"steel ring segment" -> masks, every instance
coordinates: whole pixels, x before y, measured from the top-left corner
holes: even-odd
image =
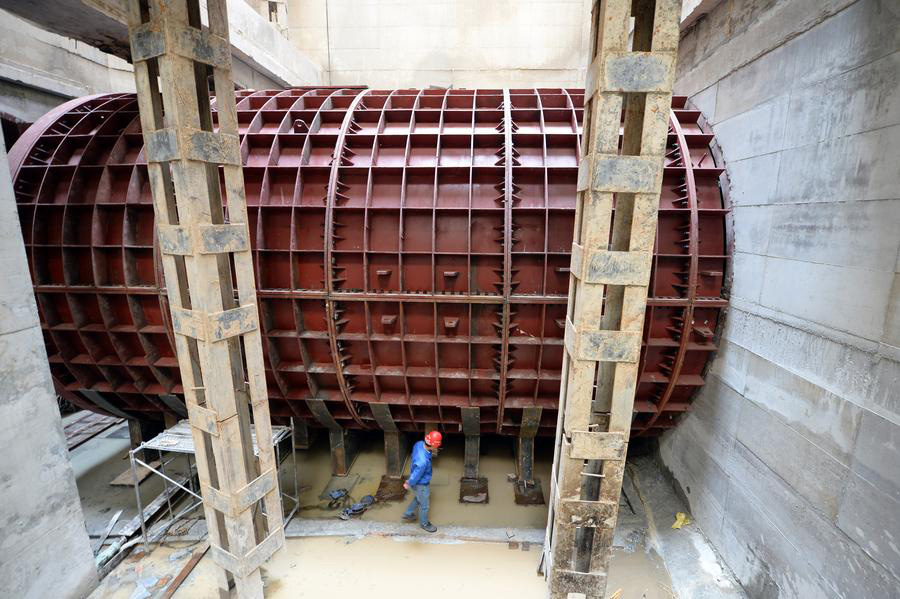
[[[314,130],[321,130],[322,126],[333,127],[333,119],[325,120],[321,111],[332,109],[334,100],[330,97],[343,92],[340,88],[330,89],[305,88],[298,96],[304,100],[297,99],[297,93],[288,89],[275,95],[275,106],[310,109],[300,114],[288,113],[279,125],[279,130],[293,132],[292,136],[284,138],[286,145],[271,148],[271,153],[267,165],[282,163],[282,150],[286,156],[297,154],[295,161],[299,164],[300,156],[311,151],[308,134]],[[305,386],[300,384],[300,393],[307,389],[309,397],[321,400],[329,399],[348,401],[343,394],[336,397],[324,394],[316,378],[310,353],[305,341],[299,334],[302,329],[302,311],[297,305],[295,309],[294,326],[298,333],[296,348],[292,344],[288,356],[298,358],[306,375]],[[279,330],[272,313],[270,303],[263,300],[259,303],[263,317],[260,321],[267,350],[267,365],[286,363],[277,341]],[[278,368],[269,368],[268,372],[282,399],[297,397],[296,383]],[[303,403],[289,399],[285,402],[294,416],[304,418]],[[265,219],[257,218],[254,232],[258,239],[266,239]],[[292,267],[287,281],[292,293],[302,286]],[[261,252],[254,251],[254,263],[257,273],[261,273],[264,265],[260,263]],[[270,92],[259,92],[262,102],[271,103]],[[320,304],[325,314],[329,314],[329,303],[327,299]],[[294,137],[298,132],[307,134],[305,138]],[[296,204],[295,198],[291,195],[290,205]],[[323,411],[329,410],[323,402],[321,407]],[[328,203],[326,190],[324,200],[326,207]],[[254,128],[252,120],[247,130]],[[253,138],[245,135],[241,141]],[[322,244],[328,244],[323,234]],[[246,150],[249,156],[250,150],[249,143]],[[280,203],[284,203],[283,191]],[[252,106],[245,106],[252,111]],[[299,138],[303,143],[297,143]]]
[[[687,276],[681,275],[684,280],[688,302],[679,321],[677,315],[673,320],[680,330],[676,333],[679,343],[678,348],[674,355],[667,355],[661,363],[675,373],[680,373],[686,355],[687,343],[691,338],[694,325],[694,308],[697,291],[699,264],[699,222],[697,189],[693,169],[687,168],[681,181],[674,191],[684,194],[687,199],[688,222],[680,228],[687,237],[680,242],[687,243],[689,258]],[[668,153],[671,167],[683,166],[691,157],[690,149],[687,144],[682,126],[672,111],[670,118],[670,132],[675,135],[674,146]],[[645,434],[658,420],[676,390],[677,376],[667,381],[664,387],[660,386],[659,395],[654,395],[656,409],[642,424],[638,436]]]
[[[459,431],[463,407],[478,407],[481,431],[516,435],[525,408],[543,407],[538,434],[551,434],[555,426],[583,109],[583,90],[379,90],[302,88],[279,91],[238,92],[238,117],[272,415],[277,419],[300,417],[318,423],[305,400],[323,399],[338,427],[378,428],[370,404],[385,403],[399,431],[412,431],[434,422],[449,433]],[[134,96],[117,94],[72,101],[49,113],[25,133],[10,153],[15,192],[53,375],[62,389],[89,403],[91,397],[141,418],[157,418],[166,407],[159,396],[181,391],[163,290],[156,274],[153,214]],[[635,409],[634,434],[653,435],[673,426],[699,386],[720,325],[726,264],[725,214],[719,180],[723,172],[708,152],[712,136],[701,128],[700,114],[675,97]]]
[[[338,338],[338,332],[342,330],[347,321],[341,318],[343,310],[338,304],[335,294],[335,283],[341,281],[339,273],[341,267],[336,266],[333,254],[335,238],[335,229],[342,224],[335,221],[335,207],[339,199],[348,197],[337,188],[348,185],[340,180],[340,168],[349,157],[344,156],[347,150],[345,139],[349,129],[356,124],[353,119],[355,110],[359,107],[369,89],[358,93],[344,115],[333,152],[326,201],[325,232],[325,260],[324,269],[327,293],[326,306],[326,316],[332,357],[334,361],[336,379],[346,407],[352,419],[361,426],[366,426],[360,418],[354,406],[352,397],[353,383],[352,376],[345,371],[344,364],[350,360],[350,356],[344,353],[344,341]]]

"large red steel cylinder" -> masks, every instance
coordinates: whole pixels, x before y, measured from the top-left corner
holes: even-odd
[[[372,404],[385,404],[400,430],[418,430],[433,422],[448,432],[460,431],[461,407],[479,406],[482,432],[516,434],[525,407],[543,407],[539,433],[551,434],[556,424],[583,107],[583,89],[448,90],[296,89],[239,93],[237,107],[271,407],[275,419],[297,417],[354,428],[378,428]],[[155,242],[154,219],[135,98],[130,93],[75,99],[35,122],[10,152],[14,186],[51,368],[58,390],[67,398],[95,410],[157,418],[181,391],[167,302]],[[676,96],[673,106],[633,425],[634,435],[653,435],[673,425],[702,382],[724,306],[723,290],[728,254],[720,176],[700,114]]]

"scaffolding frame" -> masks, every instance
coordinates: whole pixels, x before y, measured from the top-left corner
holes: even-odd
[[[150,440],[143,442],[129,451],[130,466],[143,542],[145,551],[149,552],[149,538],[143,504],[140,494],[140,485],[142,481],[138,475],[138,466],[144,467],[151,473],[161,477],[164,482],[163,495],[166,499],[169,516],[169,522],[161,527],[164,529],[202,505],[203,498],[194,484],[196,468],[190,457],[197,454],[188,422],[183,420]],[[273,437],[272,442],[275,449],[276,463],[280,469],[283,459],[280,444],[290,437],[291,466],[293,473],[293,496],[281,488],[280,493],[283,501],[290,500],[292,507],[283,518],[283,527],[287,525],[300,508],[296,447],[294,436],[294,422],[292,418],[289,426],[272,426]],[[183,491],[196,500],[175,515],[170,490],[170,485]],[[175,461],[181,455],[185,455],[187,462],[187,476],[180,481],[172,478],[166,470],[166,466]],[[158,452],[160,465],[158,470],[137,455],[147,456],[146,450]],[[253,436],[254,452],[259,452],[255,436]],[[172,457],[166,460],[165,453],[176,454]]]

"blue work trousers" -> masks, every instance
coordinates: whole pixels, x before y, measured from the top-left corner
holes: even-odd
[[[415,513],[417,506],[419,511],[419,522],[423,525],[429,522],[428,516],[430,500],[430,485],[415,485],[411,487],[414,493],[414,497],[404,513],[404,517],[411,518]]]

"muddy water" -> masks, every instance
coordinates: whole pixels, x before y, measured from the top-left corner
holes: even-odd
[[[391,599],[421,595],[420,589],[429,588],[428,596],[433,599],[497,597],[515,597],[519,599],[546,599],[546,582],[535,573],[541,552],[536,546],[527,551],[497,543],[425,543],[405,541],[397,538],[371,537],[356,539],[330,537],[326,538],[288,539],[285,546],[263,567],[267,599],[320,599],[330,597],[360,597],[368,599]],[[92,595],[90,599],[152,599],[159,596],[189,558],[189,548],[159,546],[148,556],[137,555],[123,562]],[[615,550],[611,563],[608,596],[621,589],[619,599],[673,599],[669,576],[659,556],[640,547],[632,553]],[[174,595],[174,599],[203,599],[213,596],[213,564],[207,554]]]
[[[532,545],[526,552],[518,543],[513,550],[507,544],[451,541],[434,542],[375,536],[360,539],[343,537],[291,538],[265,567],[266,599],[353,597],[373,599],[417,596],[426,587],[430,598],[476,598],[492,596],[514,596],[518,599],[546,598],[546,581],[536,574],[541,548]],[[506,475],[515,471],[512,439],[484,439],[480,473],[489,479],[490,502],[486,505],[467,505],[458,503],[458,483],[463,471],[463,439],[450,439],[435,461],[432,494],[432,520],[438,527],[447,525],[522,528],[543,528],[546,523],[546,506],[516,506],[512,486]],[[155,599],[190,557],[191,546],[178,543],[154,548],[150,555],[136,554],[121,564],[90,597],[94,599]],[[670,576],[658,555],[638,544],[631,552],[615,549],[611,563],[608,596],[621,589],[619,599],[672,599]],[[322,509],[318,496],[331,480],[327,439],[322,435],[311,450],[298,451],[298,474],[302,489],[300,518],[335,518],[337,512]],[[375,493],[384,467],[383,448],[378,437],[367,438],[346,482],[358,480],[351,493],[356,498]],[[174,599],[198,599],[213,596],[213,564],[207,554],[177,592]],[[398,522],[406,502],[377,505],[362,517],[368,521]],[[535,471],[541,480],[545,497],[549,497],[549,472],[552,455],[550,443],[539,443]],[[293,481],[289,460],[282,467],[282,486],[289,491]]]
[[[515,471],[513,438],[482,438],[481,476],[488,477],[489,501],[487,505],[459,504],[459,480],[463,473],[463,438],[447,438],[445,446],[433,462],[434,473],[431,492],[431,519],[438,527],[445,525],[532,528],[544,528],[546,524],[547,506],[519,506],[514,503],[513,484],[507,481],[507,475]],[[325,502],[318,498],[331,479],[331,469],[326,438],[322,435],[310,450],[298,451],[298,471],[302,490],[301,503],[304,507],[298,516],[302,518],[327,518],[336,516],[336,512],[320,508]],[[360,477],[350,494],[357,499],[367,494],[374,495],[384,472],[384,459],[382,443],[377,436],[366,438],[362,449],[351,469],[351,475],[339,484],[348,484]],[[549,496],[549,473],[552,461],[552,442],[546,440],[538,443],[535,468],[536,475],[541,481],[545,498]],[[386,522],[399,521],[406,504],[412,497],[409,493],[405,501],[376,505],[362,517],[367,520]],[[288,478],[289,461],[282,473],[282,487],[289,490],[293,480]],[[406,474],[409,467],[407,459]]]

